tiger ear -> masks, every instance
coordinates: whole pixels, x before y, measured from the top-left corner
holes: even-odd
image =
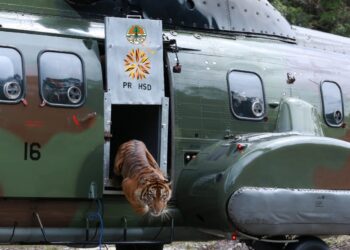
[[[166,183],[169,187],[170,189],[172,185],[172,182],[170,180],[166,179],[165,181],[165,185]]]

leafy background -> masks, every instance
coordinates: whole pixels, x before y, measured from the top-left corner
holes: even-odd
[[[270,3],[284,15],[291,24],[304,27],[340,35],[350,37],[350,0],[270,0]]]

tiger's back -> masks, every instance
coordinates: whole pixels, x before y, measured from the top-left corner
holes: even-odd
[[[136,140],[131,140],[121,145],[118,150],[116,158],[114,171],[116,175],[121,175],[125,178],[128,177],[132,177],[140,173],[140,172],[144,173],[159,172],[162,176],[162,174],[157,163],[147,149],[144,143],[140,141]]]

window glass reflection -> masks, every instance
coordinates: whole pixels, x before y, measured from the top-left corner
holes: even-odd
[[[0,48],[0,102],[11,103],[16,103],[22,99],[24,94],[24,86],[23,75],[22,60],[21,56],[17,50],[10,48]]]
[[[332,126],[336,126],[340,125],[343,121],[343,111],[342,96],[341,91],[339,87],[336,83],[332,82],[324,82],[322,85],[322,91],[323,101],[324,113],[325,119],[328,125]]]
[[[85,96],[85,88],[83,80],[83,70],[82,63],[78,56],[73,54],[56,52],[45,52],[40,57],[40,68],[41,90],[42,97],[48,104],[56,106],[78,106],[83,103]]]
[[[262,84],[262,82],[259,76],[253,73],[248,72],[236,71],[232,71],[229,75],[229,84],[231,99],[231,108],[234,115],[238,118],[254,119],[256,120],[262,119],[265,112],[264,95]]]

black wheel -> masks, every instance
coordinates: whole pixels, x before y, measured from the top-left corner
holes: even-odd
[[[163,250],[163,245],[161,244],[144,244],[146,245],[138,244],[132,244],[128,245],[122,245],[118,246],[117,244],[116,249],[118,250]]]
[[[323,241],[321,239],[315,238],[304,238],[306,239],[301,239],[300,242],[291,244],[287,246],[287,250],[329,250],[329,248],[327,244]]]
[[[284,244],[272,243],[256,241],[254,242],[246,242],[246,243],[251,249],[258,250],[282,250],[285,245]]]

